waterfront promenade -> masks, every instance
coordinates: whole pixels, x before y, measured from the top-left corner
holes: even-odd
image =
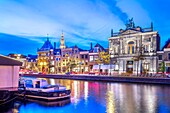
[[[62,75],[56,74],[58,75],[48,74],[23,74],[19,76],[30,77],[46,78],[63,79],[78,80],[93,81],[110,82],[121,82],[132,83],[136,83],[153,84],[166,84],[170,85],[170,78],[156,77],[143,77],[139,76],[141,77],[129,76],[109,76],[99,75],[101,76],[97,75]]]

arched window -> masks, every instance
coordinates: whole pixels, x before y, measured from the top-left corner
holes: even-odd
[[[134,51],[135,47],[134,49],[134,43],[135,42],[131,41],[129,42],[128,43],[128,54],[134,54],[135,49]]]

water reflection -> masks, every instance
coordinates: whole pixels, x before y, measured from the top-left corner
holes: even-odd
[[[112,83],[88,82],[69,80],[47,79],[50,84],[58,84],[65,85],[66,87],[71,89],[71,102],[61,107],[62,106],[45,106],[41,104],[37,103],[32,103],[22,104],[18,107],[15,107],[15,111],[21,113],[30,113],[36,110],[36,113],[46,113],[47,111],[50,113],[88,113],[122,113],[169,113],[170,111],[170,96],[169,98],[170,90],[170,86],[160,85],[161,86],[155,85],[149,85],[121,83]]]
[[[88,100],[88,82],[84,82],[84,96],[85,104],[87,104]]]

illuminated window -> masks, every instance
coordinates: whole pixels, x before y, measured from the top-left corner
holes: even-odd
[[[91,57],[90,55],[90,61],[93,61],[94,60],[92,55]]]
[[[134,54],[134,42],[132,41],[131,40],[128,44],[128,54]]]
[[[51,64],[54,65],[54,61],[51,61]]]

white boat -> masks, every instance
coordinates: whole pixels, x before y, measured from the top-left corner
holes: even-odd
[[[71,93],[70,89],[66,89],[66,87],[64,86],[58,85],[60,84],[53,85],[49,85],[46,80],[42,79],[28,79],[20,81],[20,86],[23,86],[19,88],[19,94],[17,95],[25,97],[29,99],[31,98],[32,99],[44,100],[48,101],[52,101],[66,99],[70,98],[70,93]],[[22,92],[25,91],[25,93]]]

